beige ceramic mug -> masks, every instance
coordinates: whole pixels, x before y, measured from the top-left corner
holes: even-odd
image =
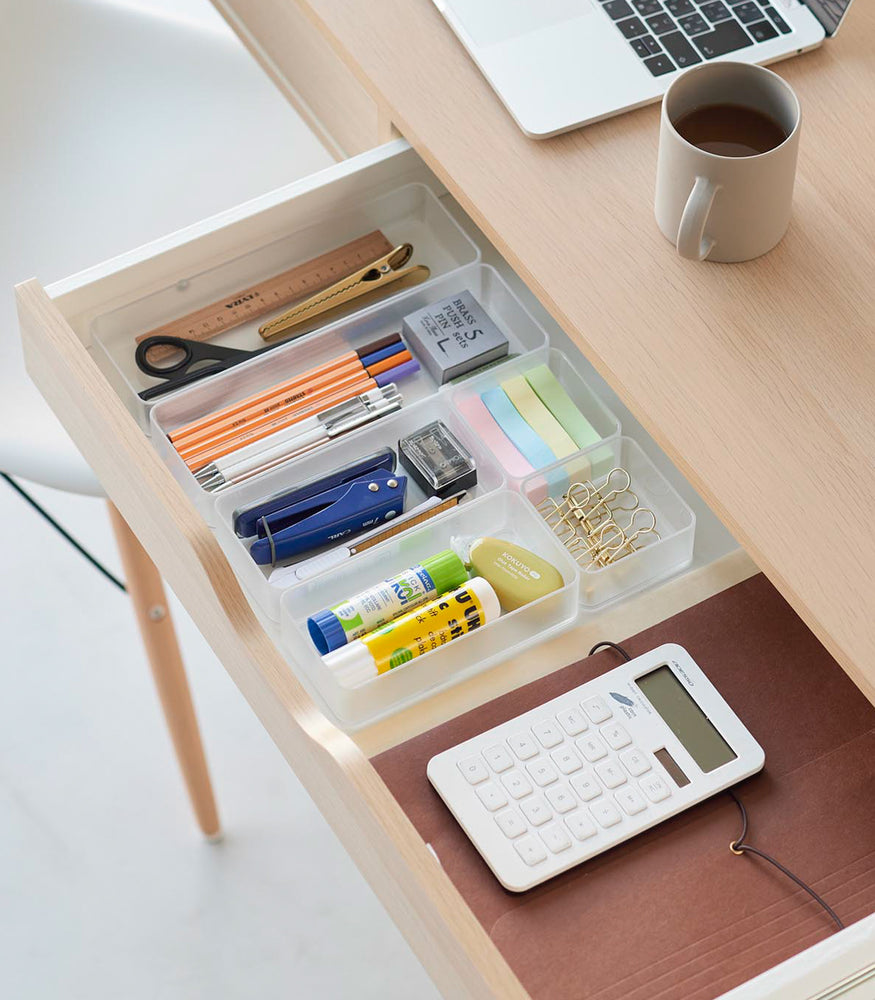
[[[669,88],[663,99],[655,200],[655,216],[662,233],[676,245],[679,254],[687,259],[732,262],[748,260],[768,252],[782,239],[790,220],[801,120],[799,103],[791,87],[773,72],[756,65],[732,62],[705,63],[680,75]],[[674,126],[692,111],[714,105],[737,105],[763,113],[779,125],[786,138],[769,151],[743,156],[728,156],[706,151],[684,138]]]

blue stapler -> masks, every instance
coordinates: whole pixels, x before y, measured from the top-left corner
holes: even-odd
[[[407,477],[382,469],[307,498],[261,518],[257,525],[258,537],[249,552],[258,565],[270,564],[323,547],[351,534],[365,530],[402,513],[406,494]]]
[[[396,457],[392,448],[386,448],[347,465],[328,474],[312,478],[291,489],[286,489],[245,508],[236,511],[234,515],[234,526],[236,534],[241,537],[249,537],[259,534],[258,525],[261,519],[332,488],[382,470],[391,472],[395,469]]]

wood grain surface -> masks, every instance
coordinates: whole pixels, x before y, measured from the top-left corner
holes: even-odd
[[[298,6],[322,32],[365,88],[534,291],[858,684],[875,699],[875,339],[871,328],[875,309],[875,198],[872,193],[875,78],[875,6],[857,2],[838,37],[817,50],[776,66],[801,97],[803,123],[793,222],[782,244],[766,257],[740,265],[699,264],[680,259],[656,229],[652,207],[659,113],[656,105],[546,141],[529,140],[520,132],[429,0],[298,0]],[[282,8],[296,0],[272,0],[271,7]]]
[[[335,159],[341,160],[372,148],[392,138],[390,122],[382,116],[378,107],[326,41],[293,3],[282,5],[255,0],[214,0],[214,5],[287,99],[295,108]],[[265,136],[265,146],[254,155],[270,156],[270,139]]]

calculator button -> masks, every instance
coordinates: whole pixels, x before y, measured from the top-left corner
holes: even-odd
[[[528,866],[535,866],[546,859],[547,854],[542,843],[534,837],[530,835],[514,841],[514,847],[521,858]]]
[[[597,833],[597,828],[590,818],[583,811],[579,811],[565,818],[565,822],[572,834],[576,839],[581,841],[589,838]]]
[[[607,751],[600,739],[594,734],[590,734],[589,736],[581,737],[576,740],[576,745],[585,758],[590,762],[594,762],[603,758],[607,755]]]
[[[572,708],[561,712],[557,716],[558,721],[568,736],[574,737],[585,731],[589,727],[583,715],[576,709]]]
[[[545,790],[545,795],[550,804],[557,813],[563,814],[568,812],[577,807],[577,802],[570,790],[566,787],[560,785]]]
[[[523,813],[532,825],[539,826],[548,821],[553,815],[551,809],[543,799],[539,796],[534,796],[523,801],[520,806]]]
[[[495,815],[495,820],[499,827],[506,837],[513,839],[523,834],[527,829],[527,825],[519,815],[512,809],[508,809]]]
[[[458,766],[461,772],[470,784],[477,784],[489,778],[489,773],[480,758],[476,756],[472,756],[464,759],[458,762]]]
[[[563,775],[569,775],[581,769],[582,763],[580,759],[573,749],[569,747],[564,747],[560,749],[552,752],[551,757]]]
[[[625,751],[619,755],[619,759],[631,776],[637,777],[651,769],[651,765],[645,753],[633,747]]]
[[[612,717],[612,711],[607,705],[601,697],[596,696],[582,703],[582,707],[586,714],[593,723],[597,724],[605,721]]]
[[[523,760],[527,760],[537,755],[540,750],[532,738],[526,733],[518,733],[509,737],[507,742],[518,759]]]
[[[525,776],[517,770],[513,770],[500,776],[502,783],[508,792],[514,799],[519,800],[532,792],[532,786]]]
[[[540,835],[546,845],[552,853],[559,853],[571,847],[571,841],[565,829],[557,824],[551,824],[540,831]]]
[[[562,732],[553,720],[543,720],[536,723],[531,727],[538,740],[545,749],[549,749],[556,746],[562,742],[564,737]]]
[[[626,787],[614,793],[614,797],[623,810],[628,815],[633,816],[645,810],[647,805],[644,799],[637,790],[631,787]]]
[[[621,814],[613,804],[606,800],[602,800],[589,806],[590,811],[595,819],[601,826],[606,828],[614,826],[621,821]]]
[[[628,731],[618,723],[601,728],[600,733],[608,744],[613,750],[618,750],[629,745],[632,741]]]
[[[498,786],[491,782],[479,785],[476,789],[476,794],[485,807],[489,810],[493,812],[501,808],[507,804],[507,798],[504,792]]]
[[[595,771],[602,782],[608,789],[613,789],[626,782],[626,777],[625,773],[618,763],[612,760],[610,760],[596,766]]]
[[[546,760],[537,760],[526,765],[526,769],[532,778],[539,787],[543,787],[557,780],[558,776],[554,768]]]
[[[650,800],[655,803],[663,800],[667,798],[671,795],[671,790],[663,779],[658,774],[653,774],[639,781],[639,785]]]
[[[505,748],[499,745],[495,745],[483,751],[483,755],[489,765],[494,772],[499,773],[503,772],[513,766],[513,760]]]
[[[584,802],[588,802],[602,794],[602,789],[594,774],[590,769],[583,773],[575,776],[570,779],[571,786]]]

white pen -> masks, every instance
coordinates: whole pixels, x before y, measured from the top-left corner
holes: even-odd
[[[273,586],[285,587],[293,583],[311,578],[324,570],[340,564],[352,556],[353,550],[373,537],[384,533],[390,525],[393,529],[400,528],[404,523],[445,502],[440,497],[432,496],[405,513],[357,538],[349,545],[340,545],[320,554],[291,565],[275,567],[268,576],[268,583]]]
[[[196,479],[205,490],[214,491],[234,484],[258,472],[264,471],[338,435],[400,408],[402,398],[393,382],[384,387],[373,389],[277,432],[214,461],[197,472]]]

